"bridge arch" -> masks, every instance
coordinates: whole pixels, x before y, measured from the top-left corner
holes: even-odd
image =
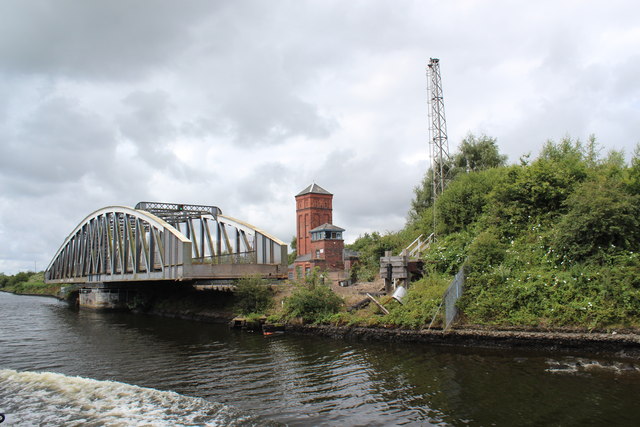
[[[247,223],[224,215],[218,208],[210,206],[141,202],[134,208],[122,206],[111,206],[100,209],[87,216],[69,235],[54,256],[45,273],[45,281],[52,283],[95,283],[118,282],[196,280],[201,279],[229,279],[255,274],[271,277],[286,277],[287,248],[285,243]]]

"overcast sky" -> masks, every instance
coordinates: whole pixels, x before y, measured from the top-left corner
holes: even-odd
[[[451,153],[467,133],[492,135],[512,163],[530,151],[535,156],[547,139],[558,140],[567,135],[584,140],[594,133],[604,149],[624,150],[629,156],[640,139],[640,3],[633,1],[299,1],[253,1],[3,0],[0,4],[0,273],[45,268],[67,235],[90,212],[109,205],[133,206],[141,200],[217,205],[226,214],[249,222],[289,242],[295,231],[295,195],[314,181],[334,194],[334,223],[346,229],[347,243],[366,232],[399,230],[404,223],[414,189],[428,167],[427,81],[424,70],[431,56],[440,60]]]

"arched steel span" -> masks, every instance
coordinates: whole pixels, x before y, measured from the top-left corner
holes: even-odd
[[[226,216],[217,207],[205,206],[141,202],[134,208],[119,206],[110,206],[97,210],[86,217],[65,240],[53,258],[45,273],[45,281],[49,283],[89,283],[196,280],[209,279],[232,279],[249,275],[260,275],[266,277],[285,278],[287,268],[287,244],[245,222]]]

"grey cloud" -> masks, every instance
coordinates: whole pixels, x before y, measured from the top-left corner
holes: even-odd
[[[122,101],[123,109],[117,117],[117,123],[120,135],[136,147],[137,153],[131,163],[143,164],[152,171],[162,171],[170,174],[177,179],[189,182],[199,179],[206,179],[207,174],[179,160],[171,150],[171,144],[178,144],[183,134],[189,136],[194,133],[191,122],[184,123],[174,118],[176,109],[167,93],[162,91],[136,91],[126,96]]]
[[[120,113],[118,121],[120,132],[140,149],[140,156],[157,155],[161,153],[165,144],[176,136],[176,131],[172,119],[169,97],[167,93],[159,91],[147,92],[137,91],[128,95],[123,99],[124,111]]]
[[[8,0],[0,3],[0,70],[16,73],[49,73],[83,79],[97,78],[118,79],[139,79],[159,64],[171,60],[190,40],[190,28],[197,23],[208,13],[215,13],[217,3],[205,1],[139,1],[133,2],[122,0],[98,1],[86,1],[60,0],[55,2],[32,0]]]
[[[420,171],[409,169],[395,157],[380,155],[373,153],[358,157],[352,150],[338,150],[331,153],[326,160],[315,172],[315,181],[326,189],[334,194],[334,215],[344,220],[346,224],[336,224],[346,228],[351,224],[360,228],[365,227],[370,227],[381,218],[388,218],[392,216],[403,219],[408,211],[414,184],[421,178],[412,174]],[[394,229],[403,224],[394,220],[386,224],[389,230]]]
[[[284,202],[293,196],[286,193],[283,189],[289,188],[294,174],[292,169],[277,161],[269,161],[256,165],[249,174],[241,178],[236,179],[233,186],[233,203],[239,207],[246,205],[260,206],[261,205],[276,202]]]
[[[86,111],[74,100],[63,98],[51,98],[37,106],[31,114],[17,123],[10,129],[5,128],[0,130],[4,141],[0,148],[0,161],[3,171],[26,180],[37,182],[44,187],[77,180],[91,172],[94,167],[112,157],[115,146],[115,140],[112,131],[100,117]]]

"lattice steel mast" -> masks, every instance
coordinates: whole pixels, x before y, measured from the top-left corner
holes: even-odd
[[[433,193],[433,203],[444,190],[446,184],[450,158],[449,154],[447,132],[441,78],[439,63],[439,59],[431,57],[427,70],[429,105],[429,138],[431,162]]]

